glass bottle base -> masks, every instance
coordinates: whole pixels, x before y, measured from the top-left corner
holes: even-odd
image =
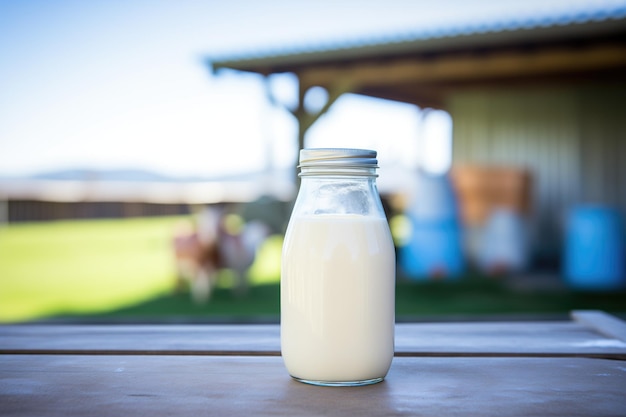
[[[323,381],[309,380],[296,377],[292,376],[293,379],[299,382],[307,384],[319,386],[334,387],[349,387],[369,385],[375,384],[381,382],[384,378],[382,377],[364,380],[350,381]]]

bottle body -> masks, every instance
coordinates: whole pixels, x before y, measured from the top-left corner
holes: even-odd
[[[360,385],[377,382],[384,378],[390,367],[394,351],[395,295],[395,253],[392,238],[372,176],[324,176],[303,177],[299,194],[286,232],[282,256],[281,281],[281,345],[283,360],[290,375],[300,381],[322,385]]]

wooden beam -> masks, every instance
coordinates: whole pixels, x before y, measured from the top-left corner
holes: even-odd
[[[322,115],[326,113],[341,95],[353,91],[357,87],[348,79],[340,79],[330,85],[327,91],[329,95],[328,99],[322,108],[318,111],[314,113],[305,112],[304,110],[301,121],[303,124],[305,131],[313,125]]]
[[[346,66],[335,65],[310,67],[299,72],[298,76],[303,84],[327,86],[339,80],[351,80],[357,86],[390,86],[409,83],[422,83],[467,81],[506,77],[525,77],[538,75],[581,72],[626,67],[626,44],[604,44],[585,47],[564,47],[535,50],[509,50],[494,52],[457,55],[444,55],[432,58],[421,57],[353,64]]]
[[[422,108],[428,108],[445,109],[445,100],[448,89],[439,86],[435,89],[429,88],[430,86],[416,85],[418,86],[409,85],[395,88],[377,87],[378,86],[368,87],[363,87],[354,91],[354,93],[362,95],[416,105]]]
[[[298,124],[298,150],[303,149],[305,137],[308,130],[322,115],[326,113],[341,95],[354,90],[355,86],[352,80],[339,78],[332,81],[328,87],[326,87],[329,95],[328,99],[322,108],[318,111],[313,113],[306,111],[304,104],[304,97],[307,91],[317,85],[304,82],[299,78],[298,103],[297,109],[289,110],[296,119]],[[299,184],[299,179],[296,168],[296,183]]]

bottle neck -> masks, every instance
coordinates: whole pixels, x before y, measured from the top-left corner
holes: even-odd
[[[365,175],[353,175],[339,174],[333,173],[302,176],[300,188],[294,209],[294,213],[301,215],[342,214],[350,214],[379,217],[384,217],[384,213],[376,185],[375,176]]]

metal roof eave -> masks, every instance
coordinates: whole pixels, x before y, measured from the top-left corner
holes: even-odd
[[[274,73],[295,72],[312,64],[346,63],[359,60],[387,58],[395,56],[451,52],[475,49],[483,49],[551,43],[560,43],[597,38],[626,38],[626,15],[620,17],[569,23],[558,23],[545,26],[495,27],[485,27],[463,32],[436,33],[407,36],[399,40],[375,41],[364,43],[347,43],[306,49],[302,48],[285,49],[281,51],[258,52],[229,57],[207,57],[204,62],[214,73],[224,68],[268,75]]]

